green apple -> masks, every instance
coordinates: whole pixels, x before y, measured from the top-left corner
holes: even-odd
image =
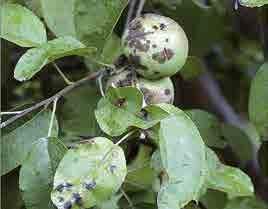
[[[118,87],[131,86],[135,86],[141,90],[144,96],[144,99],[147,105],[148,104],[168,103],[172,104],[174,100],[174,87],[172,82],[170,78],[168,77],[157,80],[148,80],[141,77],[137,77],[134,75],[136,74],[131,71],[126,70],[108,78],[106,85],[106,90],[110,87]]]
[[[132,20],[122,38],[122,41],[124,52],[131,62],[138,66],[137,71],[138,73],[147,79],[153,80],[165,77],[170,77],[179,71],[185,63],[188,55],[188,40],[184,31],[177,22],[169,18],[155,14],[146,14]]]

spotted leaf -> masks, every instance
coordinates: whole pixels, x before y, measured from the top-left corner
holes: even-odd
[[[116,192],[117,192],[125,178],[127,172],[125,156],[123,150],[118,146],[113,144],[113,142],[103,137],[92,138],[87,144],[82,144],[68,151],[60,163],[54,178],[54,188],[51,194],[51,198],[53,202],[58,209],[68,209],[89,208],[109,199]]]

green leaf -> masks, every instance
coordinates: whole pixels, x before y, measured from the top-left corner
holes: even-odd
[[[4,209],[16,209],[23,208],[24,203],[23,202],[20,190],[19,189],[19,169],[16,169],[11,172],[3,176],[1,176],[1,208]]]
[[[127,111],[132,113],[136,113],[140,111],[142,107],[143,99],[143,94],[137,88],[129,87],[120,87],[118,88],[110,88],[107,93],[106,95],[110,102],[110,103],[115,105],[116,106],[120,106],[120,108]]]
[[[177,208],[181,208],[183,207],[192,200],[197,200],[199,191],[203,184],[205,179],[204,176],[206,163],[205,160],[205,146],[199,133],[197,128],[187,115],[182,111],[172,105],[162,104],[160,106],[172,115],[160,121],[159,142],[159,147],[163,166],[167,173],[168,177],[168,182],[161,186],[160,192],[158,194],[158,205],[159,209]]]
[[[239,0],[239,2],[242,6],[251,7],[260,7],[266,5],[264,4],[268,4],[268,0]]]
[[[200,208],[198,204],[194,202],[190,202],[186,207],[183,208],[186,209],[201,209],[201,206]]]
[[[1,7],[1,33],[1,37],[18,45],[22,47],[30,47],[37,46],[47,41],[46,31],[44,26],[37,16],[34,15],[31,11],[24,7],[20,5],[16,4],[2,4]]]
[[[254,123],[261,136],[268,136],[268,63],[266,63],[261,66],[252,82],[250,91],[249,106],[249,116],[252,123]]]
[[[120,209],[118,205],[118,202],[122,196],[122,194],[118,194],[120,195],[115,195],[111,197],[112,198],[107,201],[102,202],[98,207],[98,209]]]
[[[226,205],[225,209],[267,209],[268,207],[267,203],[266,203],[260,199],[256,197],[252,197],[248,198],[249,197],[245,198],[245,197],[243,198],[237,198],[232,200],[228,202],[227,207]]]
[[[41,0],[24,0],[24,1],[28,8],[40,17],[42,17],[42,11],[41,4]]]
[[[73,14],[75,0],[56,0],[58,1],[50,0],[41,0],[42,12],[46,22],[51,31],[58,37],[65,36],[71,36],[76,37],[75,27],[74,22],[74,12]]]
[[[160,151],[158,148],[153,154],[151,158],[151,162],[150,162],[152,169],[153,167],[154,173],[154,181],[152,187],[153,191],[158,193],[159,192],[161,188],[161,184],[165,184],[168,183],[168,175],[165,170],[163,166],[163,164],[161,158]]]
[[[204,64],[198,57],[189,56],[185,64],[181,70],[180,69],[180,73],[185,80],[192,80],[196,78],[200,75],[206,71]]]
[[[32,48],[34,49],[30,49],[21,57],[16,65],[14,73],[14,78],[20,81],[22,81],[30,79],[32,77],[44,67],[48,62],[47,50],[43,48]]]
[[[239,128],[228,124],[223,124],[221,127],[222,136],[224,137],[227,143],[238,157],[242,163],[245,163],[254,158],[255,152],[255,147],[252,145],[254,145],[251,139],[249,136],[247,136],[249,135]]]
[[[102,98],[99,102],[96,110],[95,111],[95,116],[99,125],[102,130],[102,131],[111,136],[118,136],[122,134],[127,131],[127,130],[130,126],[134,126],[136,124],[140,124],[145,122],[142,119],[138,117],[134,114],[128,112],[110,103],[108,99],[104,98]]]
[[[206,145],[212,147],[223,148],[226,146],[226,142],[222,140],[221,135],[221,130],[220,123],[217,118],[213,115],[207,112],[201,110],[195,109],[187,111],[186,112],[193,121],[198,128],[201,135]]]
[[[37,48],[29,49],[19,60],[15,68],[14,76],[16,80],[22,81],[29,80],[37,73],[47,64],[57,59],[67,56],[73,55],[86,56],[90,54],[95,49],[93,48],[87,47],[72,37],[67,36],[53,40],[41,45]]]
[[[89,55],[97,49],[94,47],[87,47],[82,43],[76,39],[70,36],[65,36],[63,37],[62,37],[49,41],[41,47],[48,49],[47,50],[47,51],[49,59],[50,62],[63,57],[73,55],[83,56],[87,56]]]
[[[56,138],[42,138],[35,142],[32,150],[29,154],[22,166],[20,172],[20,188],[22,192],[23,198],[27,209],[54,209],[52,202],[50,200],[50,193],[52,189],[53,178],[55,171],[56,167],[67,150],[67,148]]]
[[[208,189],[204,195],[200,198],[200,202],[205,206],[205,208],[209,209],[213,209],[215,208],[219,209],[223,209],[226,205],[228,198],[227,200],[227,195],[224,193],[216,190],[212,190]]]
[[[149,206],[149,205],[152,206],[156,205],[156,195],[153,191],[149,190],[146,191],[137,193],[133,193],[135,194],[131,196],[131,199],[135,207],[136,206],[137,208],[141,208],[138,206],[142,205],[146,205],[145,204]]]
[[[114,27],[118,20],[123,10],[129,1],[125,0],[97,0],[99,1],[91,0],[86,1],[82,0],[76,0],[74,7],[74,19],[75,29],[77,33],[77,37],[84,43],[88,46],[93,46],[97,48],[99,53],[102,53],[103,48],[105,43],[108,39],[112,32]]]
[[[92,71],[96,71],[103,67],[102,65],[97,63],[98,62],[104,63],[107,64],[113,64],[117,57],[118,57],[122,54],[121,39],[114,33],[112,33],[112,34],[108,40],[106,41],[102,54],[101,54],[94,58],[85,58],[85,63],[88,69],[89,69]]]
[[[220,162],[217,156],[211,149],[207,148],[207,155],[208,173],[209,173],[206,180],[206,184],[208,188],[225,192],[229,195],[227,196],[231,198],[242,196],[252,196],[254,193],[254,188],[252,183],[249,177],[242,171],[240,169],[228,166],[225,165]]]
[[[63,105],[59,107],[60,114],[59,115],[59,119],[62,133],[63,141],[67,142],[71,142],[82,139],[78,136],[95,136],[100,135],[101,131],[95,118],[94,111],[101,96],[98,89],[97,89],[95,84],[91,83],[89,85],[85,85],[76,89],[74,92],[71,92],[64,96],[64,101]]]
[[[51,115],[51,112],[47,110],[43,110],[30,120],[21,126],[17,128],[8,134],[2,137],[2,150],[1,154],[2,162],[2,166],[1,175],[5,174],[20,165],[24,161],[27,156],[28,152],[32,149],[33,143],[37,140],[43,137],[46,137],[48,132]],[[53,128],[52,135],[53,136],[57,137],[58,133],[58,125],[56,119],[55,119]]]
[[[258,159],[259,163],[262,173],[266,176],[268,176],[268,161],[267,163],[268,155],[268,143],[266,140],[261,146],[258,152]]]
[[[158,148],[152,155],[151,160],[151,166],[155,171],[155,172],[159,174],[162,171],[164,171],[163,163],[162,162],[160,152]]]
[[[51,168],[53,172],[54,175],[55,173],[57,168],[59,164],[59,163],[63,157],[63,155],[67,152],[67,148],[66,147],[61,140],[55,137],[52,137],[48,138],[47,150],[49,155],[49,156]]]
[[[119,55],[121,55],[123,51],[121,45],[121,39],[114,33],[112,33],[108,40],[106,42],[101,55],[100,57],[100,61],[107,64],[112,64]]]
[[[138,152],[136,157],[135,158],[128,166],[128,173],[126,179],[125,191],[132,191],[146,190],[150,188],[151,188],[153,180],[154,175],[153,170],[150,166],[150,163],[152,148],[144,145],[141,145]]]
[[[135,124],[144,122],[144,121],[133,113],[137,112],[141,109],[142,105],[143,99],[142,93],[137,89],[132,87],[123,87],[121,88],[109,88],[107,92],[107,97],[102,98],[99,102],[96,110],[95,111],[95,115],[98,123],[100,127],[103,131],[109,135],[114,136],[118,136],[124,133],[127,129],[129,127]],[[133,111],[128,113],[128,110]],[[129,95],[128,93],[129,90]]]
[[[97,1],[91,0],[86,1],[80,0],[41,0],[42,10],[45,20],[49,28],[55,33],[57,37],[64,36],[72,36],[77,38],[88,46],[93,46],[97,48],[100,56],[106,42],[109,39],[115,25],[123,10],[127,4],[128,0],[116,0],[112,1],[108,0],[101,0]],[[107,51],[103,51],[103,55],[106,56]],[[101,57],[97,57],[98,60]],[[98,61],[104,61],[103,59]]]
[[[144,110],[139,109],[142,107],[142,94],[137,88],[129,87],[123,87],[119,88],[110,88],[107,93],[107,96],[101,99],[98,104],[95,114],[97,121],[101,129],[107,134],[113,136],[118,136],[122,134],[127,131],[131,127],[137,127],[143,129],[147,129],[152,127],[158,123],[162,118],[166,117],[167,113],[157,106],[152,105],[145,107]]]
[[[117,192],[124,180],[127,172],[126,161],[123,150],[108,139],[101,137],[91,139],[87,144],[82,144],[71,150],[69,150],[63,158],[58,167],[54,179],[54,188],[51,194],[52,201],[58,208],[62,208],[64,204],[79,205],[84,208],[89,208],[98,204],[100,204],[104,201],[110,198]]]

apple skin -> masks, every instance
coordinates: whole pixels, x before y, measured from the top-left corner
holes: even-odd
[[[158,80],[148,80],[141,77],[137,77],[134,75],[136,74],[131,71],[127,70],[123,71],[118,74],[109,77],[106,83],[106,90],[110,87],[116,87],[135,86],[141,90],[144,96],[144,99],[147,105],[151,104],[168,103],[172,104],[174,100],[174,87],[172,82],[170,78],[166,77]]]
[[[171,76],[178,72],[184,65],[188,56],[188,51],[189,49],[187,36],[179,24],[170,18],[155,14],[151,14],[149,13],[136,18],[132,21],[131,21],[122,38],[122,43],[125,55],[128,57],[131,62],[138,66],[137,73],[147,79],[153,80]]]

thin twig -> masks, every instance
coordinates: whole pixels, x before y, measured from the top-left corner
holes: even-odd
[[[103,88],[103,82],[102,84],[103,79],[102,81],[103,77],[104,76],[100,75],[97,80],[101,95],[102,95],[103,98],[105,95]]]
[[[16,111],[12,112],[1,112],[0,115],[15,115],[20,114],[24,111]]]
[[[130,0],[128,12],[126,22],[125,21],[124,34],[126,30],[127,29],[129,24],[132,19],[134,12],[135,7],[137,0]]]
[[[129,139],[127,138],[136,132],[138,131],[136,130],[132,130],[134,131],[131,131],[124,136],[116,143],[115,143],[113,147],[108,151],[107,152],[103,157],[101,161],[102,164],[106,159],[112,152],[117,146],[127,139]]]
[[[122,188],[120,190],[123,195],[129,204],[129,206],[133,209],[134,209],[134,205],[130,198],[129,197]]]
[[[55,67],[57,71],[61,76],[66,83],[67,85],[71,85],[75,82],[70,81],[64,74],[55,62],[52,63],[54,67]]]
[[[134,131],[131,131],[128,133],[123,137],[116,143],[115,144],[115,145],[119,145],[120,144],[124,141],[130,136],[134,134],[137,130],[132,130]]]
[[[266,62],[268,59],[268,27],[268,13],[265,8],[260,7],[258,13],[259,13],[258,18],[259,16],[259,32],[261,41],[263,48],[263,52],[265,60]]]
[[[210,72],[206,72],[201,76],[199,78],[199,82],[201,83],[201,87],[204,89],[207,94],[210,101],[210,102],[217,112],[219,114],[220,114],[224,121],[230,124],[243,129],[244,127],[244,122],[239,115],[238,116],[232,107],[228,102],[222,93],[218,84],[215,80]]]
[[[52,102],[53,102],[55,98],[59,98],[71,91],[77,87],[91,80],[93,80],[97,78],[101,73],[103,73],[102,71],[98,71],[98,72],[93,73],[82,79],[66,87],[57,93],[53,96],[47,99],[42,101],[31,107],[24,110],[23,111],[22,113],[15,116],[9,119],[2,123],[1,124],[1,128],[3,128],[5,127],[16,120],[31,112],[36,109],[45,105],[47,106],[48,105]]]
[[[140,16],[145,4],[146,0],[140,0],[136,14],[136,17],[139,17]]]
[[[56,97],[53,102],[53,108],[50,122],[49,127],[48,133],[48,137],[51,137],[53,125],[54,124],[54,120],[55,116],[57,103],[58,99],[58,97]]]

